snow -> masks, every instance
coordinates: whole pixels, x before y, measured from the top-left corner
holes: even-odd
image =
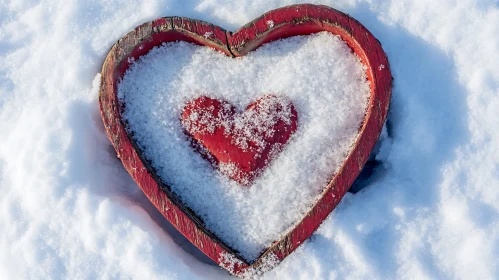
[[[100,120],[96,93],[91,86],[96,83],[103,59],[114,42],[138,24],[165,15],[187,16],[209,21],[233,31],[264,12],[293,2],[280,0],[105,1],[44,1],[17,0],[0,2],[0,191],[0,279],[36,278],[61,279],[85,278],[228,279],[228,274],[205,259],[166,223],[131,180],[114,154]],[[376,156],[379,162],[366,187],[356,195],[348,194],[315,234],[275,269],[264,275],[265,279],[406,279],[498,279],[499,274],[499,136],[497,132],[499,104],[499,8],[495,0],[433,1],[410,1],[338,0],[320,2],[349,13],[373,32],[387,53],[395,80],[387,130]]]
[[[369,87],[363,65],[340,38],[325,32],[313,35],[293,37],[268,44],[241,58],[234,59],[214,50],[185,43],[173,43],[154,49],[131,66],[118,86],[118,94],[125,107],[123,115],[135,140],[159,175],[185,203],[199,215],[211,230],[248,260],[253,260],[304,217],[329,181],[341,166],[358,136],[358,132],[365,114],[369,96]],[[273,137],[269,134],[277,121],[291,124],[292,113],[291,102],[296,109],[298,127],[283,149],[250,185],[245,187],[226,177],[225,171],[237,172],[232,164],[222,166],[220,174],[190,146],[190,142],[184,133],[184,127],[191,133],[213,133],[217,125],[225,127],[232,135],[236,147],[247,150],[249,141],[255,149],[255,156],[260,156],[265,147],[265,140]],[[208,112],[216,110],[213,105],[195,115],[190,115],[183,126],[179,120],[188,103],[201,95],[226,101],[229,108],[221,105],[220,116]],[[228,116],[232,110],[230,103],[240,112],[253,102],[265,98],[257,110],[246,110],[233,122]],[[284,108],[277,114],[265,113],[277,106]],[[190,121],[194,116],[200,127]]]

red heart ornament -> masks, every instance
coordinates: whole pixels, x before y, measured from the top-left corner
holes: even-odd
[[[369,31],[356,20],[345,14],[329,7],[307,4],[290,6],[271,11],[252,21],[233,33],[207,22],[179,17],[166,17],[142,24],[121,38],[110,50],[103,65],[99,95],[99,102],[103,121],[110,140],[123,164],[126,169],[156,208],[189,240],[210,258],[233,274],[240,276],[257,274],[270,269],[291,253],[313,233],[339,202],[362,169],[378,138],[387,115],[391,91],[392,78],[387,58],[380,44]],[[242,56],[264,44],[275,40],[292,36],[311,34],[326,31],[339,36],[352,50],[366,67],[366,74],[370,84],[371,93],[367,111],[356,141],[338,172],[332,172],[330,181],[308,213],[291,228],[281,239],[277,240],[255,260],[246,260],[206,228],[202,220],[173,193],[170,187],[161,181],[132,138],[126,131],[124,122],[121,116],[123,108],[117,97],[117,85],[132,62],[153,48],[167,42],[184,41],[214,48],[232,57]]]
[[[203,147],[197,150],[207,150],[205,157],[219,167],[222,173],[243,185],[249,185],[255,177],[259,175],[264,168],[282,149],[297,127],[297,113],[292,103],[286,98],[274,96],[266,96],[249,105],[244,112],[236,115],[236,109],[230,103],[207,97],[201,97],[187,103],[183,111],[181,121],[188,134]]]

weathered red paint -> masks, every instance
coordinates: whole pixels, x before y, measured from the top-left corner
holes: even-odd
[[[312,234],[340,201],[363,167],[378,138],[387,115],[391,92],[392,78],[388,60],[378,40],[363,26],[357,21],[349,16],[330,7],[306,4],[290,6],[271,11],[247,24],[234,33],[226,31],[219,27],[202,21],[178,17],[166,17],[143,24],[127,34],[112,47],[103,65],[99,99],[102,117],[108,136],[127,170],[150,200],[165,217],[196,246],[217,263],[226,266],[221,259],[221,253],[227,253],[240,260],[229,269],[231,273],[240,276],[247,272],[265,268],[263,261],[267,256],[275,256],[280,261],[290,254]],[[340,170],[335,174],[331,174],[331,180],[316,203],[302,220],[297,222],[293,229],[269,248],[257,260],[245,260],[225,244],[204,226],[203,222],[159,179],[150,165],[143,157],[132,138],[126,133],[121,115],[122,108],[117,99],[117,84],[132,61],[145,54],[153,47],[163,43],[181,40],[214,48],[232,57],[242,56],[265,43],[278,39],[292,36],[309,34],[321,31],[327,31],[340,36],[360,58],[367,67],[366,74],[370,82],[371,94],[368,109],[357,139],[351,151]]]

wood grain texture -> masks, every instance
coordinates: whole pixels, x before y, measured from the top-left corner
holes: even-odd
[[[270,259],[278,260],[273,265],[282,260],[292,252],[312,234],[337,205],[362,169],[378,138],[386,118],[391,94],[392,78],[388,60],[378,40],[363,26],[357,21],[349,16],[330,7],[307,4],[290,6],[271,11],[252,21],[233,33],[212,24],[197,20],[179,17],[170,17],[162,18],[140,25],[120,39],[110,50],[103,65],[99,99],[102,118],[109,138],[126,169],[153,204],[177,229],[210,258],[234,274],[240,276],[250,273],[259,273],[272,268],[263,260]],[[319,199],[303,219],[295,224],[291,230],[269,248],[256,260],[246,260],[206,228],[202,220],[175,195],[168,186],[161,181],[132,138],[126,133],[124,120],[120,117],[123,109],[117,98],[117,85],[131,63],[154,47],[166,42],[183,41],[214,48],[229,56],[242,56],[264,44],[275,40],[292,36],[311,34],[325,30],[341,37],[360,58],[367,67],[366,73],[370,84],[371,93],[368,108],[356,142],[340,170],[335,174],[331,174],[331,181],[325,188]],[[224,262],[222,256],[231,256],[238,261],[231,264]]]

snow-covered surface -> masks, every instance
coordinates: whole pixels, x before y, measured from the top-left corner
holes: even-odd
[[[292,3],[284,0],[96,1],[46,1],[14,0],[0,3],[0,279],[36,278],[59,279],[104,278],[219,279],[230,278],[224,271],[206,261],[169,227],[130,179],[112,150],[101,123],[97,102],[97,92],[90,89],[108,50],[115,41],[138,24],[165,15],[187,16],[210,21],[230,29],[235,29],[270,9]],[[312,238],[265,277],[269,279],[386,279],[495,279],[499,278],[499,123],[499,10],[497,0],[434,1],[410,1],[336,0],[320,2],[344,10],[369,28],[381,42],[388,55],[395,80],[388,129],[390,138],[384,138],[378,157],[382,164],[373,175],[372,183],[356,195],[348,194]]]
[[[118,94],[125,107],[123,115],[138,144],[159,175],[203,220],[208,228],[249,260],[254,260],[268,247],[285,233],[307,213],[334,173],[339,169],[357,138],[359,129],[365,114],[369,95],[369,87],[363,66],[359,59],[340,38],[329,33],[320,33],[308,36],[298,36],[267,44],[241,58],[234,59],[214,50],[187,43],[171,43],[154,49],[131,66],[118,86]],[[249,187],[242,186],[218,172],[190,146],[190,142],[179,119],[187,102],[202,96],[228,101],[241,111],[253,102],[270,94],[282,99],[283,107],[290,101],[294,104],[298,115],[298,127],[284,148]],[[265,115],[261,109],[260,118],[251,114],[246,117],[256,122],[263,117],[257,127],[266,128],[265,123],[272,123],[272,115]],[[236,133],[234,140],[243,145],[249,133]],[[256,139],[259,134],[252,131],[249,138],[258,148],[263,140]],[[291,109],[282,111],[281,118],[290,122]],[[229,121],[222,117],[221,123]],[[240,129],[249,129],[246,124]],[[196,120],[206,123],[210,120]]]

